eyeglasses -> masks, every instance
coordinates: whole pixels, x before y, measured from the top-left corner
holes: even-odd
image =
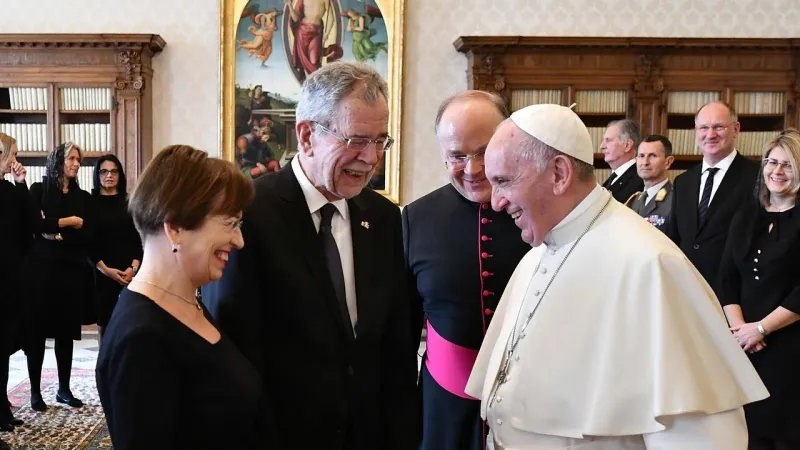
[[[484,155],[485,157],[485,151],[483,151],[472,155],[448,155],[446,158],[447,162],[455,169],[461,170],[466,167],[467,163],[470,159],[479,165],[484,166],[485,164]]]
[[[719,124],[709,125],[705,125],[699,126],[694,129],[699,132],[705,134],[709,132],[712,128],[716,133],[720,133],[726,130],[730,126],[736,122],[732,122],[726,125]]]
[[[346,138],[328,129],[317,122],[312,122],[325,132],[345,143],[348,150],[360,152],[364,151],[370,144],[374,143],[377,152],[382,153],[389,150],[394,142],[394,139],[388,136],[376,139],[362,138],[360,137]]]
[[[111,170],[105,169],[100,169],[99,171],[99,175],[101,176],[105,176],[109,174],[116,176],[119,175],[119,171],[116,169],[109,169]]]
[[[763,163],[764,167],[768,169],[773,170],[779,165],[785,172],[792,172],[793,170],[792,166],[790,162],[784,162],[776,160],[769,158],[764,158]]]

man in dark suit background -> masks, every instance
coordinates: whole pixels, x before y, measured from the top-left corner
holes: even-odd
[[[637,174],[635,165],[636,161],[635,157],[641,134],[638,126],[634,121],[627,120],[612,121],[607,128],[600,149],[604,154],[604,159],[609,165],[613,172],[605,181],[602,186],[610,191],[615,199],[624,204],[633,194],[642,191],[644,184]]]
[[[418,340],[412,338],[406,283],[400,210],[395,204],[365,187],[392,141],[388,134],[387,84],[373,68],[363,64],[340,62],[328,64],[311,74],[303,84],[296,113],[297,157],[277,173],[268,174],[255,181],[256,197],[253,206],[245,213],[242,231],[246,244],[242,250],[232,252],[222,279],[203,289],[203,300],[221,327],[259,370],[272,405],[281,443],[285,449],[367,450],[380,449],[413,450],[419,445],[419,426],[416,388]]]
[[[683,251],[710,285],[716,290],[716,278],[730,223],[737,210],[746,202],[755,202],[754,187],[760,171],[760,164],[741,155],[734,148],[741,127],[733,107],[724,102],[716,101],[703,106],[695,116],[696,141],[703,154],[703,162],[676,177],[671,215],[667,234]]]
[[[667,137],[660,135],[649,135],[640,143],[636,161],[637,173],[644,183],[644,190],[635,194],[629,199],[628,204],[633,210],[661,231],[666,232],[672,204],[672,185],[669,180],[667,172],[674,160],[672,153],[672,145]]]

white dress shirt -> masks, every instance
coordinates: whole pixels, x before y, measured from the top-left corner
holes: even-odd
[[[667,178],[661,182],[656,184],[651,187],[646,189],[647,196],[646,198],[645,205],[649,204],[656,195],[666,184],[670,180]]]
[[[719,169],[714,176],[711,194],[709,201],[709,207],[711,204],[716,192],[729,168],[737,154],[736,149],[732,153],[720,161],[714,166],[712,166],[704,159],[702,163],[702,169],[700,187],[698,197],[698,206],[702,199],[705,183],[708,177],[708,169],[713,167]]]
[[[356,297],[352,235],[351,231],[349,209],[345,198],[330,202],[312,185],[299,163],[299,158],[295,156],[290,163],[293,171],[299,183],[307,203],[315,228],[319,232],[321,217],[320,209],[328,203],[332,203],[336,208],[339,214],[334,214],[331,225],[332,233],[336,242],[342,265],[345,287],[346,301],[353,330],[357,322],[357,301]]]
[[[610,185],[614,185],[620,178],[630,167],[636,163],[636,159],[634,158],[625,163],[624,163],[617,168],[613,172],[616,176]]]

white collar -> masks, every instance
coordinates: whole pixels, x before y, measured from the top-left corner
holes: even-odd
[[[635,164],[636,160],[635,157],[619,166],[618,168],[613,171],[617,176],[617,178],[618,178],[624,174],[629,168]]]
[[[702,170],[701,174],[706,172],[708,169],[713,167],[719,169],[724,172],[728,169],[737,155],[737,151],[734,149],[730,154],[713,166],[708,163],[704,157],[702,165]]]
[[[291,167],[304,195],[310,213],[314,214],[326,204],[330,203],[334,204],[344,220],[349,220],[349,211],[346,199],[339,199],[335,201],[329,202],[319,190],[314,187],[304,172],[301,166],[298,155],[291,159]]]
[[[559,247],[575,240],[582,233],[611,196],[611,193],[597,184],[594,189],[560,222],[545,236],[544,243],[549,247]]]

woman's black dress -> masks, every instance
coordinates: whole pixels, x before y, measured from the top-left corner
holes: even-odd
[[[723,305],[738,304],[742,307],[744,319],[747,323],[758,322],[780,306],[800,315],[800,278],[797,267],[800,256],[800,210],[796,207],[785,212],[777,213],[766,212],[762,207],[757,211],[745,208],[737,214],[732,222],[720,270],[721,300]],[[766,348],[756,353],[748,355],[770,394],[770,398],[744,406],[750,435],[800,444],[800,345],[800,321],[769,334],[765,339]],[[772,231],[768,232],[770,222],[775,224]]]
[[[31,304],[28,309],[28,333],[33,339],[50,338],[80,340],[84,311],[84,303],[93,293],[87,280],[90,269],[88,257],[92,226],[91,209],[91,194],[80,189],[76,182],[71,182],[68,193],[64,194],[60,188],[44,189],[45,178],[42,183],[34,183],[30,188],[33,205],[34,237],[28,271],[31,278],[30,284],[32,288]],[[83,228],[58,228],[58,219],[74,216],[83,218]],[[48,239],[43,234],[53,235],[60,233],[62,240]]]
[[[127,209],[127,199],[126,194],[122,193],[115,195],[100,195],[96,190],[92,196],[93,203],[94,231],[91,250],[91,259],[94,266],[101,260],[108,267],[124,271],[130,267],[134,259],[141,261],[142,257],[142,244],[138,233],[135,228],[132,218]],[[123,286],[97,270],[95,274],[97,324],[102,327],[106,327]]]
[[[116,450],[203,449],[274,449],[276,436],[259,375],[223,332],[218,343],[212,344],[186,326],[147,297],[124,288],[107,327],[98,359],[96,373],[98,391],[114,446]],[[205,316],[213,324],[210,314],[204,309]]]
[[[25,300],[25,291],[27,287],[21,278],[32,239],[31,207],[31,199],[26,183],[14,184],[0,178],[0,235],[3,241],[2,257],[0,259],[0,358],[4,358],[20,349],[21,345],[19,333],[20,316]]]

